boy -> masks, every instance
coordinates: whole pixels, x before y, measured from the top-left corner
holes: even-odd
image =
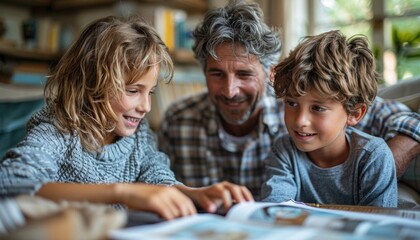
[[[277,96],[284,98],[285,106],[284,120],[289,133],[279,137],[273,145],[273,149],[265,163],[265,179],[261,192],[262,201],[282,202],[290,199],[310,203],[360,205],[391,207],[397,207],[397,182],[395,166],[392,154],[384,140],[367,134],[353,128],[364,116],[368,107],[376,96],[378,75],[375,71],[375,60],[365,37],[356,36],[348,40],[338,31],[331,31],[316,36],[308,37],[291,52],[289,57],[276,66],[273,85]]]

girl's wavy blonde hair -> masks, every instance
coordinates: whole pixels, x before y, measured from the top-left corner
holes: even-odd
[[[273,85],[277,97],[281,97],[288,96],[297,97],[305,95],[308,91],[313,89],[326,98],[335,100],[342,103],[348,114],[353,113],[357,108],[359,104],[365,104],[369,106],[376,96],[377,90],[378,74],[376,70],[375,58],[368,46],[368,42],[365,36],[356,35],[347,40],[345,36],[339,31],[331,31],[319,35],[306,37],[288,56],[276,66]]]
[[[77,134],[83,146],[89,151],[99,152],[104,145],[104,137],[114,130],[117,118],[111,107],[111,101],[119,101],[121,94],[125,94],[125,86],[134,82],[151,68],[157,66],[166,71],[162,76],[169,82],[173,76],[173,64],[167,48],[153,28],[144,22],[141,18],[134,16],[124,18],[109,16],[90,23],[82,32],[80,36],[67,51],[58,63],[54,70],[47,80],[45,88],[45,95],[46,101],[55,114],[55,125],[65,134]]]

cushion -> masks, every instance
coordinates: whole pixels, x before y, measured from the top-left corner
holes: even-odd
[[[406,171],[400,179],[401,180],[399,181],[404,183],[408,186],[417,191],[418,194],[420,194],[420,155],[419,155],[413,160],[412,160]],[[419,200],[417,203],[419,203],[420,205],[420,197],[415,199]]]
[[[418,76],[408,80],[403,80],[392,86],[383,88],[378,91],[378,96],[387,99],[394,99],[403,103],[409,107],[414,111],[420,113],[420,76]],[[410,164],[403,176],[401,177],[400,182],[405,184],[406,186],[400,191],[399,195],[404,195],[404,198],[408,198],[420,204],[420,155],[418,155]],[[413,190],[407,191],[408,187],[415,190],[417,192],[411,191]]]
[[[398,207],[401,208],[420,208],[420,193],[417,192],[412,188],[403,182],[399,180],[398,187]]]
[[[409,107],[414,111],[420,112],[420,76],[411,79],[403,80],[394,85],[386,87],[381,88],[378,92],[378,96],[387,99],[393,99],[403,103]]]

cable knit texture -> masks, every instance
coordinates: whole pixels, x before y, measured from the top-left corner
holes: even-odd
[[[116,143],[105,146],[100,154],[85,151],[77,135],[63,134],[53,125],[54,116],[47,106],[34,115],[28,123],[27,128],[27,134],[24,140],[5,154],[0,165],[0,196],[11,196],[24,193],[33,195],[45,182],[85,183],[106,184],[119,182],[124,183],[138,182],[167,185],[180,184],[175,178],[173,173],[169,168],[169,160],[165,154],[157,150],[155,136],[150,130],[147,121],[143,120],[135,134],[119,139]]]

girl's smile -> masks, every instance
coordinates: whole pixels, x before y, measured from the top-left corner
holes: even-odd
[[[150,112],[151,108],[151,97],[157,85],[157,80],[159,69],[158,67],[151,67],[148,71],[140,77],[137,81],[126,86],[125,93],[121,95],[120,99],[112,102],[111,104],[114,112],[117,117],[117,120],[114,131],[106,137],[106,143],[109,144],[115,142],[120,137],[130,136],[130,135],[134,134],[146,113]]]

